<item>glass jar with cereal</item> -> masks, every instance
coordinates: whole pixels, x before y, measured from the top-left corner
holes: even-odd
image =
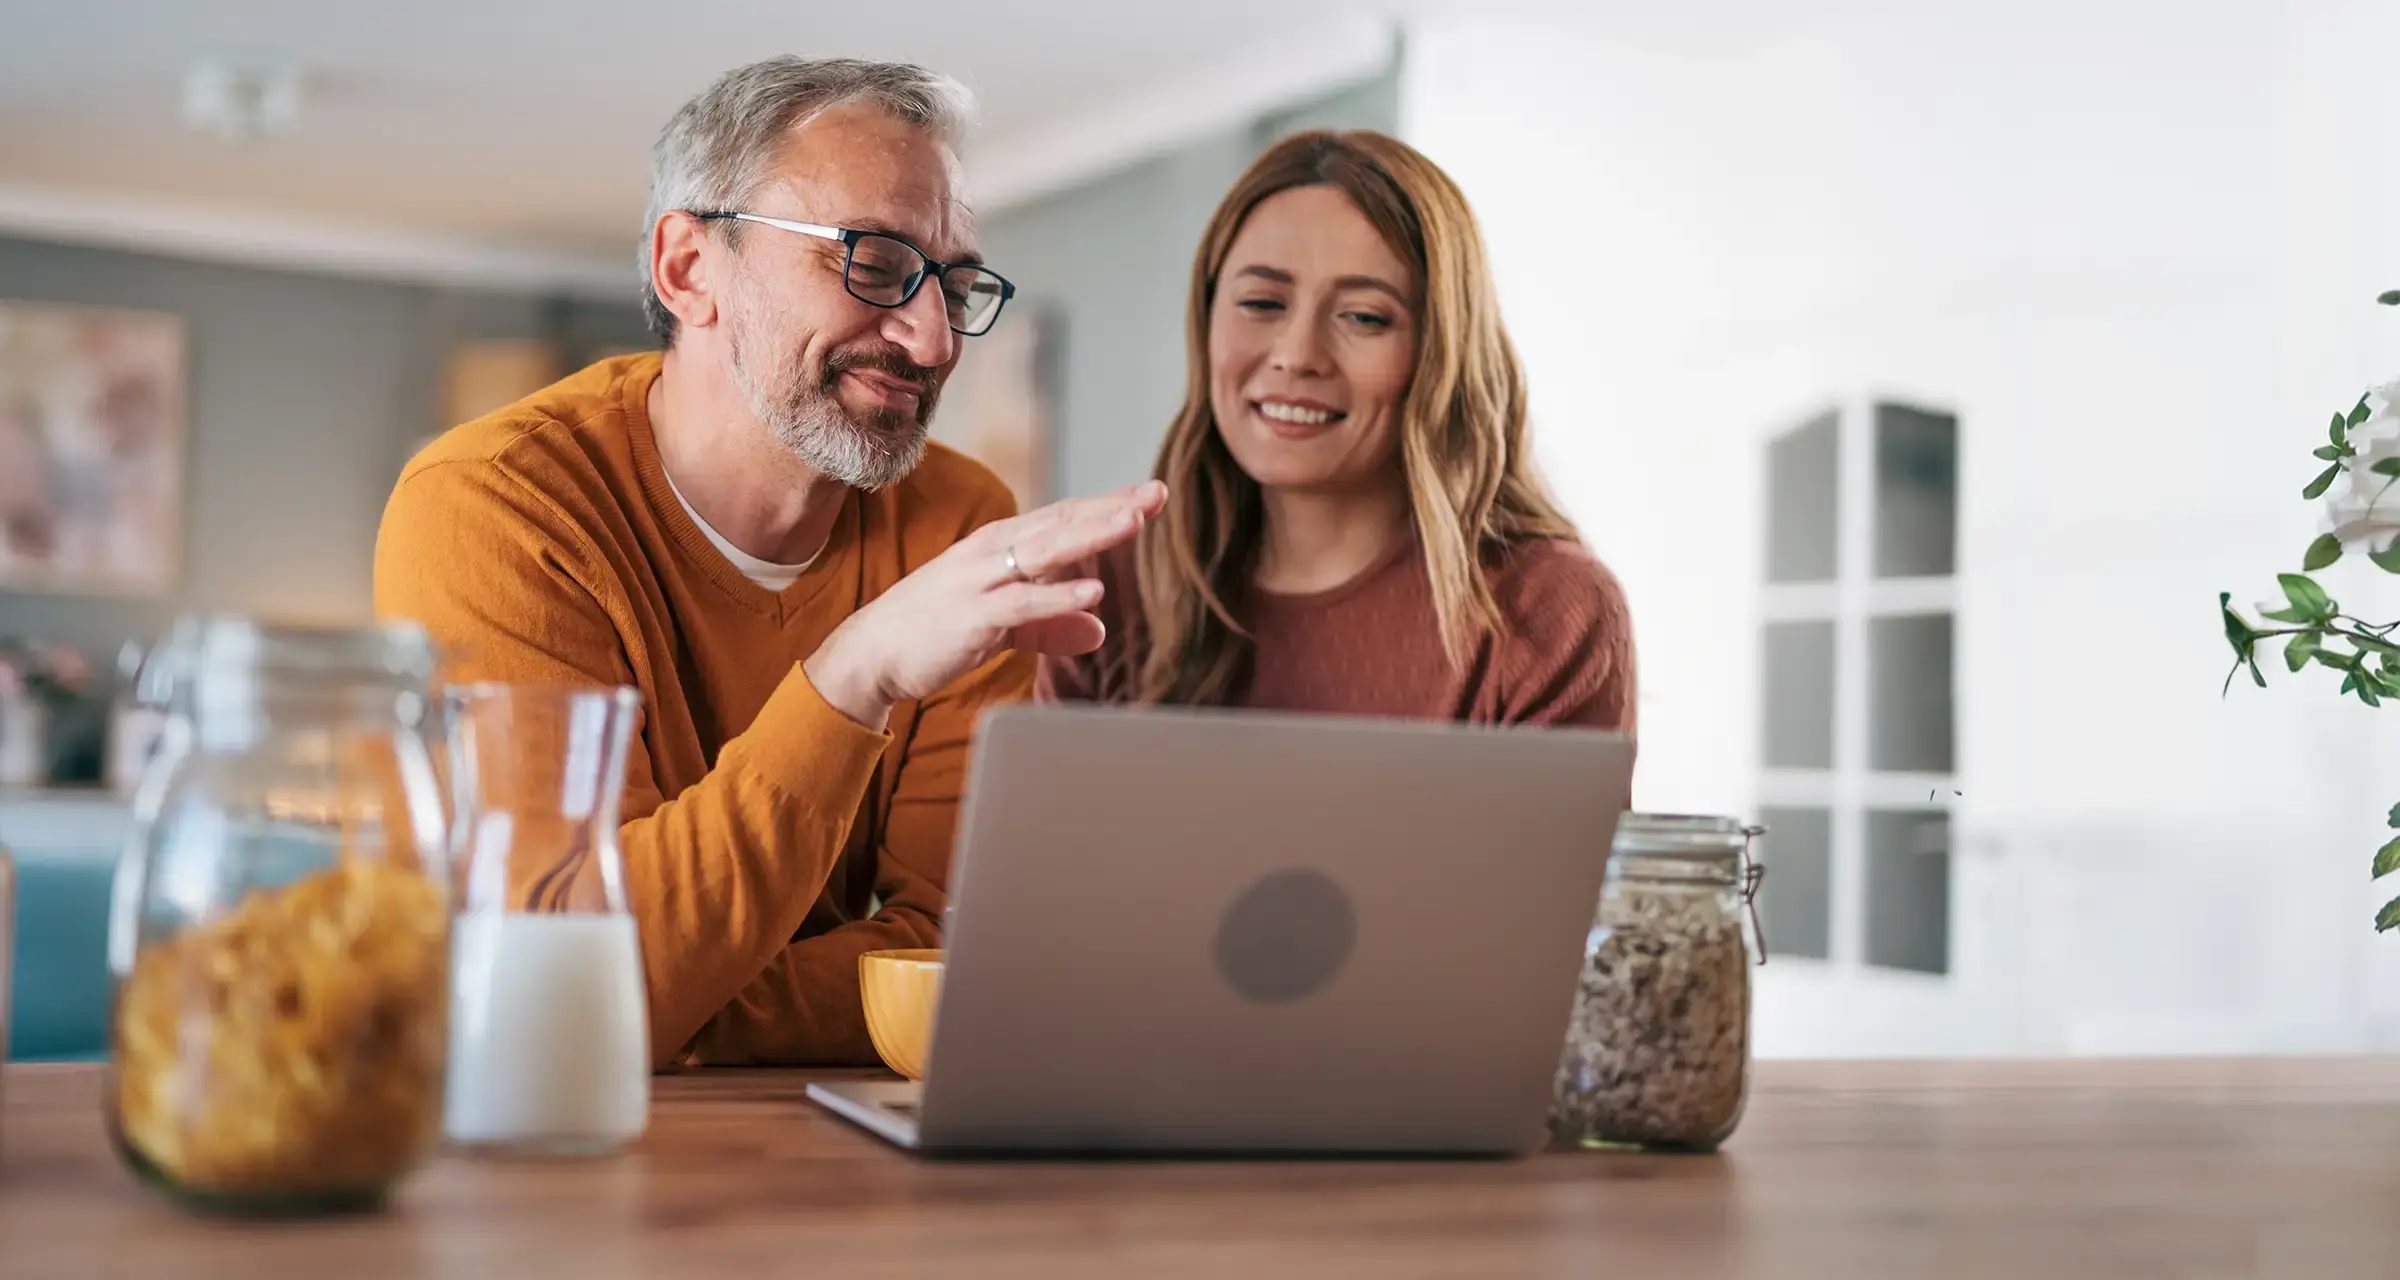
[[[231,617],[181,621],[156,657],[170,710],[161,745],[136,792],[134,828],[116,877],[109,946],[115,990],[106,1113],[116,1149],[139,1177],[195,1208],[239,1213],[323,1212],[375,1206],[438,1142],[447,1020],[449,917],[443,805],[426,739],[434,649],[422,631],[407,625],[350,630],[294,630]]]
[[[1729,818],[1627,813],[1618,827],[1556,1079],[1550,1117],[1552,1137],[1565,1145],[1711,1150],[1732,1134],[1745,1107],[1750,1063],[1751,935],[1756,919],[1744,920],[1757,886],[1758,871],[1748,858],[1748,841],[1761,830]]]

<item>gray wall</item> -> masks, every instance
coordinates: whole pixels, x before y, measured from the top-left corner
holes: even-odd
[[[1071,190],[986,217],[980,230],[985,255],[1025,291],[1017,304],[1048,307],[1060,320],[1061,347],[1054,372],[1060,419],[1052,491],[1063,496],[1095,493],[1148,476],[1158,444],[1181,401],[1185,377],[1183,319],[1192,257],[1213,207],[1261,149],[1284,134],[1307,127],[1397,129],[1398,76],[1390,72],[1320,100],[1126,168]]]
[[[155,600],[0,591],[0,634],[32,634],[73,643],[106,660],[125,639],[155,635],[177,611],[233,609],[309,621],[361,620],[370,612],[372,543],[383,503],[408,449],[444,424],[433,421],[441,355],[453,342],[474,338],[561,336],[573,347],[646,342],[635,305],[552,304],[531,296],[467,292],[187,261],[119,251],[0,238],[0,299],[165,310],[185,318],[190,355],[182,566],[175,589]],[[1396,128],[1398,80],[1388,74],[985,220],[985,253],[1027,291],[1019,304],[1049,305],[1062,318],[1061,433],[1052,484],[1059,494],[1091,493],[1144,477],[1184,385],[1182,318],[1191,253],[1216,202],[1263,145],[1297,128]]]
[[[371,610],[371,549],[384,500],[410,447],[445,424],[434,422],[441,357],[453,342],[473,338],[561,336],[571,345],[645,341],[637,308],[551,303],[529,296],[475,293],[189,261],[109,250],[0,238],[0,299],[159,310],[184,317],[189,355],[181,570],[174,590],[153,600],[0,591],[0,634],[32,634],[76,644],[105,661],[126,638],[152,636],[178,610],[239,610],[306,621],[357,621]]]

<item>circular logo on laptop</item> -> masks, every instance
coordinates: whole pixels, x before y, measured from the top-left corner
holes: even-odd
[[[1295,869],[1270,874],[1247,887],[1233,902],[1219,922],[1216,938],[1216,963],[1227,984],[1243,996],[1258,1003],[1285,1003],[1311,995],[1325,987],[1345,964],[1356,942],[1356,916],[1347,895],[1330,878],[1315,870]]]

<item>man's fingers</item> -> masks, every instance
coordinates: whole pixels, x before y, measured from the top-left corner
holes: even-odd
[[[1168,486],[1162,481],[1153,480],[1137,483],[1122,491],[1123,496],[1137,507],[1143,519],[1154,517],[1163,510],[1169,495]]]
[[[1166,506],[1166,486],[1154,480],[1144,480],[1138,485],[1130,485],[1100,497],[1072,497],[978,529],[977,535],[1003,545],[1029,542],[1053,533],[1063,526],[1115,519],[1122,512],[1133,512],[1134,521],[1145,521]]]
[[[1027,582],[1004,585],[987,596],[990,625],[1005,629],[1013,629],[1049,618],[1087,611],[1103,597],[1102,583],[1091,579],[1079,579],[1057,583]]]
[[[1097,651],[1105,641],[1107,633],[1104,625],[1096,616],[1078,612],[1065,614],[1022,625],[1013,630],[1010,637],[1011,647],[1022,652],[1061,656],[1077,656]]]
[[[1130,499],[1096,504],[1018,538],[1010,544],[1022,576],[1039,580],[1078,566],[1108,550],[1131,540],[1156,508],[1146,500]],[[1005,574],[1006,555],[1003,551],[1003,570]]]
[[[1016,523],[1022,525],[1019,536],[1040,532],[1057,524],[1071,521],[1098,511],[1131,506],[1144,518],[1155,514],[1164,504],[1166,489],[1162,481],[1148,480],[1125,486],[1110,493],[1091,497],[1066,499],[1054,502],[1018,517]]]

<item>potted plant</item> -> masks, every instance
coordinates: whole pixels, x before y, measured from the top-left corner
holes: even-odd
[[[2261,647],[2280,640],[2282,660],[2292,674],[2312,664],[2341,673],[2340,693],[2374,707],[2400,695],[2400,621],[2372,622],[2350,615],[2311,575],[2336,564],[2348,551],[2361,551],[2382,571],[2400,575],[2400,496],[2384,499],[2400,481],[2400,379],[2363,393],[2351,409],[2332,415],[2326,443],[2313,450],[2323,467],[2300,491],[2307,501],[2326,499],[2330,528],[2312,541],[2301,557],[2301,572],[2278,574],[2286,607],[2259,610],[2263,626],[2254,625],[2230,605],[2230,593],[2219,594],[2223,628],[2236,657],[2225,688],[2245,669],[2260,688],[2268,684],[2257,657]],[[2400,870],[2400,834],[2377,850],[2370,869],[2377,880]],[[2400,927],[2400,896],[2382,906],[2374,920],[2378,932]],[[2400,289],[2378,296],[2382,305],[2400,307]],[[2400,831],[2400,803],[2389,810],[2388,825]]]

